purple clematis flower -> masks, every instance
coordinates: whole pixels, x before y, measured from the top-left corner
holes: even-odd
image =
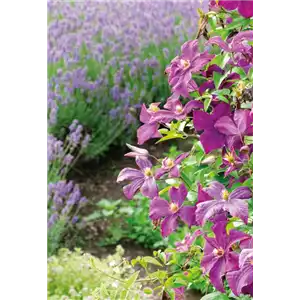
[[[136,192],[140,189],[141,193],[145,196],[151,198],[158,196],[158,188],[152,170],[152,163],[146,158],[142,158],[138,156],[136,158],[136,162],[140,169],[140,170],[135,169],[131,168],[126,168],[121,171],[118,176],[117,182],[121,182],[125,180],[133,181],[131,183],[123,187],[123,192],[127,199],[132,199]]]
[[[157,169],[155,174],[155,178],[158,179],[162,177],[165,173],[169,173],[169,178],[173,178],[180,177],[179,166],[178,166],[185,158],[189,156],[190,153],[188,152],[184,153],[183,153],[178,156],[173,160],[167,157],[163,159],[162,164],[162,168]]]
[[[200,183],[198,183],[198,197],[197,195],[198,200],[196,204],[196,205],[203,202],[208,201],[213,199],[202,187]],[[216,223],[220,221],[228,221],[227,214],[227,212],[221,211],[220,211],[210,218],[209,219],[212,223]]]
[[[159,126],[158,122],[154,122],[150,121],[152,115],[156,113],[156,112],[160,110],[158,106],[159,106],[160,103],[152,103],[147,110],[145,104],[142,105],[140,116],[140,121],[145,124],[138,128],[137,133],[138,140],[138,144],[140,145],[144,143],[148,140],[152,138],[161,138],[162,136],[158,130]]]
[[[227,222],[219,222],[212,226],[212,229],[215,235],[215,238],[204,236],[206,240],[204,251],[204,255],[201,261],[201,265],[204,273],[209,273],[210,279],[211,282],[218,291],[225,293],[225,291],[222,280],[223,276],[228,272],[233,271],[238,269],[238,253],[232,251],[232,245],[238,242],[249,238],[250,236],[242,232],[235,230],[230,230],[229,234],[227,234],[226,229]]]
[[[172,187],[169,191],[170,203],[168,201],[158,197],[156,197],[151,201],[150,206],[150,219],[155,220],[163,218],[165,219],[161,223],[161,232],[163,237],[170,235],[178,226],[177,220],[179,218],[189,226],[195,225],[195,206],[183,206],[183,203],[188,193],[188,192],[184,184],[180,184],[179,188]]]
[[[182,252],[188,252],[195,239],[202,234],[202,231],[198,229],[191,235],[190,233],[186,234],[185,238],[181,241],[183,242],[177,242],[175,243],[176,249],[176,251],[181,253]]]
[[[209,153],[213,150],[218,149],[224,146],[225,142],[225,135],[220,132],[215,128],[215,124],[221,117],[230,115],[230,105],[222,102],[215,107],[212,114],[209,114],[203,111],[193,111],[193,118],[194,126],[197,131],[205,130],[200,136],[200,141],[203,146],[205,153]]]
[[[237,156],[237,155],[234,149],[232,148],[231,150],[224,154],[222,159],[223,163],[221,166],[221,168],[228,167],[224,174],[226,178],[231,172],[232,172],[241,168],[243,164],[243,162],[241,158]]]
[[[140,157],[147,158],[149,156],[149,152],[145,149],[140,148],[133,146],[129,144],[126,144],[129,149],[133,151],[133,152],[126,153],[124,156],[127,157],[135,157],[139,156]]]
[[[182,120],[186,118],[187,116],[193,109],[198,108],[202,108],[204,107],[202,102],[197,100],[192,100],[188,102],[184,107],[181,102],[178,98],[180,97],[178,96],[172,96],[170,100],[168,100],[166,104],[163,106],[168,110],[160,110],[156,112],[156,113],[152,115],[150,121],[153,122],[159,122],[168,123],[172,121],[173,119],[178,120]]]
[[[238,296],[242,294],[250,294],[253,298],[253,249],[243,249],[240,254],[239,259],[239,270],[228,272],[226,275],[227,280],[230,288],[235,295]]]
[[[240,149],[244,144],[244,136],[253,136],[253,118],[250,114],[250,110],[241,109],[234,112],[233,119],[228,116],[224,116],[218,119],[214,125],[215,129],[226,136],[226,143],[229,148]]]
[[[184,294],[185,292],[185,287],[184,286],[177,288],[173,288],[173,289],[175,293],[175,300],[184,300],[185,298]]]
[[[215,200],[205,201],[197,204],[196,215],[196,220],[199,225],[203,226],[208,219],[214,216],[218,213],[225,211],[230,213],[234,217],[239,217],[246,225],[248,220],[248,206],[246,200],[251,198],[252,194],[250,189],[247,187],[239,187],[230,193],[226,189],[224,185],[216,181],[211,182],[209,187],[205,189],[205,192]]]
[[[251,18],[253,15],[253,0],[242,0],[240,1],[236,0],[232,1],[224,0],[220,0],[218,3],[219,6],[221,6],[227,10],[230,11],[237,9],[239,13],[239,14],[245,18]]]
[[[170,66],[166,69],[166,73],[168,73],[169,83],[172,87],[172,91],[177,93],[185,97],[189,97],[188,85],[192,79],[192,74],[198,72],[209,62],[213,59],[215,55],[209,54],[208,52],[200,53],[198,47],[198,40],[192,40],[187,42],[182,45],[181,50],[182,54],[174,58],[171,62]]]

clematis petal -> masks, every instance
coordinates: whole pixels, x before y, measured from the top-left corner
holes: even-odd
[[[215,56],[216,55],[210,54],[206,51],[206,52],[200,54],[193,58],[192,62],[191,63],[191,72],[194,73],[198,72],[212,60]]]
[[[224,135],[216,130],[217,129],[211,128],[213,129],[208,129],[206,130],[201,134],[199,139],[203,147],[206,154],[210,153],[212,151],[223,147],[225,143],[226,140],[225,135]]]
[[[144,181],[144,178],[140,178],[142,179],[137,179],[133,181],[129,184],[123,187],[123,192],[126,198],[130,200],[131,199],[132,199],[135,194],[140,188],[142,185]]]
[[[228,211],[233,217],[237,217],[240,218],[246,225],[248,222],[248,203],[243,199],[229,199],[224,205],[224,209]]]
[[[223,281],[222,279],[225,274],[225,266],[226,266],[224,257],[221,258],[220,257],[211,269],[209,273],[211,283],[212,283],[215,288],[219,291],[223,293],[225,293],[225,290],[223,285]]]
[[[250,199],[252,197],[252,193],[250,189],[247,187],[242,186],[237,188],[233,191],[231,192],[229,196],[229,200],[232,199]]]
[[[190,154],[190,152],[187,152],[183,153],[177,156],[175,160],[174,161],[175,165],[177,165],[181,163],[181,161],[188,157]]]
[[[249,239],[251,236],[243,232],[233,229],[231,231],[230,229],[229,235],[227,247],[227,250],[234,244],[241,241]]]
[[[196,40],[193,40],[185,42],[181,47],[182,57],[184,59],[192,60],[195,55],[197,55],[198,52],[199,54],[198,42],[197,38]]]
[[[213,124],[214,125],[213,121],[213,117],[209,114],[203,111],[194,111],[193,114],[193,118],[194,126],[197,131],[214,129],[213,128]]]
[[[241,294],[244,287],[249,286],[254,283],[253,282],[253,266],[249,265],[248,265],[243,268],[237,271],[227,272],[226,276],[229,286],[235,295],[238,296]],[[250,293],[251,295],[251,290]]]
[[[214,44],[218,46],[222,49],[226,51],[227,52],[231,52],[231,50],[227,44],[228,43],[224,42],[220,36],[215,36],[211,38],[205,43],[208,44],[212,45]]]
[[[185,114],[189,114],[193,109],[198,108],[202,108],[204,107],[203,103],[197,100],[193,100],[189,101],[185,106],[183,111],[184,113]]]
[[[150,213],[149,215],[150,219],[155,220],[171,215],[172,213],[169,208],[169,202],[161,198],[157,197],[156,197],[152,199],[150,205]]]
[[[208,193],[204,191],[200,183],[196,184],[198,185],[198,196],[197,200],[198,198],[197,204],[203,202],[214,199],[212,197],[208,195]]]
[[[251,18],[253,15],[253,1],[249,0],[251,1],[247,0],[249,1],[239,1],[238,11],[240,14],[241,15],[246,18]]]
[[[227,189],[225,187],[224,185],[217,181],[213,181],[211,182],[210,182],[208,187],[203,190],[207,193],[207,194],[215,199],[223,199],[223,191]]]
[[[142,104],[142,106],[140,114],[140,121],[143,123],[148,123],[151,117],[151,114],[148,112],[146,107],[145,104]]]
[[[151,117],[150,122],[157,122],[168,123],[172,121],[174,119],[176,119],[177,115],[176,116],[175,112],[166,110],[161,110],[157,112]]]
[[[150,178],[146,178],[141,188],[141,193],[145,196],[151,199],[157,196],[158,196],[158,187],[154,178],[155,177],[148,177]]]
[[[249,263],[250,258],[252,261],[253,259],[253,249],[243,249],[240,254],[239,257],[239,267],[242,268],[245,264]]]
[[[213,80],[209,80],[205,82],[199,86],[198,91],[200,94],[201,95],[208,89],[214,89],[215,87]]]
[[[131,168],[126,168],[122,169],[117,178],[117,182],[121,182],[125,180],[131,180],[142,179],[144,178],[144,174],[139,170]]]
[[[160,179],[164,174],[168,172],[169,171],[163,168],[160,168],[156,170],[155,175],[155,179]]]
[[[193,225],[196,225],[195,218],[195,214],[196,206],[183,206],[179,211],[179,215],[182,220],[190,227]]]
[[[212,230],[214,233],[216,242],[218,246],[219,247],[223,247],[221,248],[226,249],[227,243],[227,234],[226,229],[227,223],[226,221],[222,221],[217,223],[212,226]]]
[[[231,118],[227,116],[223,116],[217,121],[216,122],[214,126],[220,133],[227,135],[238,135],[239,133],[238,129],[236,125]]]
[[[213,120],[216,121],[223,116],[229,116],[230,114],[230,105],[226,103],[222,102],[221,103],[217,105],[214,109],[213,114]]]
[[[231,271],[238,270],[239,268],[239,254],[233,251],[231,251],[227,253],[226,258],[226,273]]]
[[[235,82],[233,82],[240,79],[240,75],[236,73],[232,73],[226,77],[222,82],[220,85],[219,89],[227,89],[231,87]]]
[[[251,124],[249,124],[248,120],[250,120],[249,116],[250,112],[250,110],[244,110],[240,109],[235,111],[234,116],[233,118],[235,123],[237,127],[239,132],[242,134],[244,134],[246,131],[248,127],[250,127]]]
[[[142,157],[137,156],[135,160],[136,160],[136,163],[143,172],[146,168],[152,168],[152,164],[149,159]]]
[[[224,206],[223,201],[215,200],[210,200],[212,201],[208,201],[197,204],[196,215],[196,222],[201,226],[203,226],[207,220],[215,215],[221,211],[222,211],[223,207]]]
[[[178,225],[177,220],[178,217],[177,214],[173,214],[173,215],[168,216],[162,221],[161,226],[161,233],[163,237],[167,237],[169,235],[174,231],[175,231]]]
[[[178,166],[174,166],[170,171],[169,174],[169,178],[176,178],[180,177],[180,174]]]
[[[220,0],[218,3],[218,5],[223,7],[224,8],[229,11],[236,9],[238,6],[240,1],[234,1]]]
[[[138,140],[138,144],[140,145],[144,143],[148,140],[152,138],[159,138],[163,136],[158,132],[159,125],[155,123],[151,124],[145,124],[138,128],[137,133]]]
[[[188,193],[188,192],[184,184],[182,182],[178,188],[172,187],[169,191],[169,195],[172,202],[176,204],[180,207],[183,203]]]
[[[240,248],[243,249],[248,249],[253,248],[253,238],[251,237],[248,239],[242,240],[240,243]]]
[[[205,254],[202,258],[201,260],[201,264],[200,265],[203,270],[204,275],[205,274],[209,273],[213,266],[215,265],[219,258],[214,255],[213,252],[214,248],[212,248],[209,254]],[[206,244],[208,244],[207,242]]]
[[[145,158],[149,156],[149,152],[145,149],[140,148],[133,146],[129,144],[126,144],[129,149],[133,151],[133,152],[126,153],[124,156],[129,157],[136,157],[138,156],[145,157]]]

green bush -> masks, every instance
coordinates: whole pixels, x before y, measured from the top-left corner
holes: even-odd
[[[117,246],[115,254],[111,255],[104,259],[99,259],[78,249],[73,252],[63,248],[59,250],[57,256],[48,257],[48,300],[75,299],[93,300],[116,299],[121,299],[119,294],[128,292],[127,297],[122,299],[135,299],[139,293],[140,287],[137,283],[133,283],[128,289],[128,278],[134,278],[137,273],[131,275],[134,271],[132,267],[125,263],[123,259],[124,251],[121,246]]]

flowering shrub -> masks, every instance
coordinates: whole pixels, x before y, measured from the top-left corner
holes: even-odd
[[[57,138],[61,139],[65,138],[67,128],[74,119],[78,119],[83,126],[85,131],[91,134],[91,141],[84,151],[86,156],[93,157],[103,153],[113,144],[123,144],[130,140],[136,124],[135,111],[140,107],[141,103],[149,103],[154,99],[165,100],[170,91],[164,72],[166,66],[170,59],[174,56],[179,45],[193,35],[193,29],[197,21],[196,7],[198,7],[198,1],[177,2],[178,1],[142,1],[134,2],[96,1],[87,2],[79,1],[70,3],[63,1],[48,1],[48,107],[49,129]]]
[[[181,48],[181,53],[172,60],[166,71],[172,94],[162,109],[158,102],[142,107],[141,120],[144,124],[138,129],[138,143],[142,144],[149,139],[160,138],[157,142],[177,138],[182,139],[193,138],[195,142],[191,150],[180,155],[175,160],[168,157],[159,159],[150,154],[147,150],[131,147],[131,157],[135,157],[138,169],[126,168],[120,172],[117,182],[129,181],[123,188],[126,198],[131,199],[139,191],[150,200],[149,216],[155,226],[160,228],[162,236],[167,237],[178,228],[181,223],[187,224],[191,230],[182,241],[177,243],[175,248],[170,248],[162,252],[156,252],[153,263],[162,266],[177,267],[175,273],[169,273],[163,269],[149,275],[149,279],[158,284],[157,290],[173,299],[183,299],[184,288],[189,286],[200,276],[207,280],[214,289],[212,294],[204,296],[203,299],[227,299],[253,295],[253,179],[253,94],[253,36],[252,1],[210,1],[210,10],[206,13],[198,9],[200,17],[197,38],[184,43]],[[147,268],[143,259],[139,257],[132,261],[133,266],[138,263]],[[200,51],[198,38],[205,42],[205,49]],[[196,257],[200,258],[197,266],[189,262]]]
[[[78,220],[78,213],[81,207],[87,202],[86,198],[82,196],[79,187],[72,182],[66,180],[66,175],[81,154],[83,149],[87,147],[89,140],[89,135],[84,135],[82,126],[75,119],[69,127],[69,133],[64,142],[57,139],[52,135],[48,135],[47,153],[48,155],[48,255],[54,254],[61,244],[63,235],[66,231],[69,225],[73,226]]]
[[[48,258],[48,299],[52,300],[69,299],[82,299],[86,300],[95,299],[106,299],[115,296],[114,300],[122,298],[117,298],[120,294],[117,289],[125,286],[128,279],[133,272],[133,268],[127,264],[123,263],[123,259],[124,251],[121,246],[117,246],[115,254],[110,255],[106,258],[101,260],[86,253],[82,253],[79,248],[72,252],[67,249],[60,249],[57,256],[52,256]],[[134,293],[130,291],[125,299],[133,299]],[[140,286],[136,283],[130,287],[136,289]],[[105,270],[105,275],[100,272]],[[121,279],[124,283],[120,283]]]

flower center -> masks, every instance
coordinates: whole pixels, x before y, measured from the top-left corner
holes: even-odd
[[[183,110],[182,106],[180,105],[176,105],[175,109],[176,113],[181,113]]]
[[[144,175],[148,177],[152,177],[153,175],[153,174],[150,168],[146,168],[144,171]]]
[[[186,69],[190,67],[190,61],[188,60],[181,59],[180,62],[184,70],[185,69]]]
[[[158,106],[153,104],[154,103],[150,104],[149,109],[150,111],[155,112],[156,112],[160,110]]]
[[[253,259],[250,259],[249,263],[252,265],[253,265]]]
[[[222,197],[224,200],[228,200],[229,196],[229,192],[227,190],[223,190],[222,193]]]
[[[223,256],[225,252],[223,248],[219,247],[221,248],[216,249],[216,247],[213,251],[213,253],[215,256],[222,257]]]
[[[171,203],[170,205],[170,209],[172,213],[176,213],[179,209],[178,205],[174,203]]]
[[[225,155],[226,160],[227,159],[229,163],[234,164],[235,160],[232,154],[230,153],[226,154]]]
[[[172,168],[174,165],[174,161],[172,159],[168,158],[165,163],[167,164],[165,165],[169,168]]]

